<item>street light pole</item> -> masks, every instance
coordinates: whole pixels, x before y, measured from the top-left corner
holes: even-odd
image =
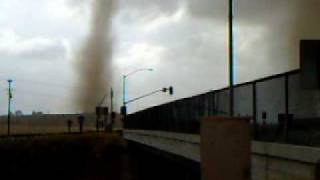
[[[8,119],[6,120],[8,120],[7,124],[8,122],[7,126],[8,124],[8,136],[10,136],[10,128],[11,112],[11,101],[12,97],[11,86],[12,81],[10,78],[8,81],[9,88],[8,89]]]
[[[153,69],[149,68],[141,68],[143,69],[138,69],[129,73],[125,75],[124,74],[122,79],[123,83],[123,106],[122,108],[124,108],[121,110],[126,111],[126,91],[127,85],[126,83],[127,77],[142,71],[153,71]],[[125,117],[125,112],[124,115]]]

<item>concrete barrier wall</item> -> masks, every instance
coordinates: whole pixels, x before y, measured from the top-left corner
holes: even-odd
[[[320,177],[316,177],[317,173],[319,174],[319,169],[316,168],[317,163],[320,159],[320,148],[316,148],[301,146],[271,143],[252,141],[251,144],[251,175],[253,180],[287,180],[285,179],[294,180],[319,180]],[[124,130],[124,138],[128,140],[168,152],[200,163],[200,135],[194,135],[178,133],[171,133],[160,131],[130,130]]]
[[[280,144],[260,142],[252,142],[252,179],[263,180],[275,179],[276,180],[313,180],[319,179],[319,177],[316,177],[317,172],[316,165],[320,158],[320,148],[313,148],[309,147]]]

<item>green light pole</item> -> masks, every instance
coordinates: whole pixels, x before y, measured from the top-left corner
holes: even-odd
[[[126,83],[127,77],[139,72],[144,71],[153,71],[153,69],[149,68],[141,68],[143,69],[138,69],[125,75],[123,75],[123,80],[122,78],[123,82],[123,109],[126,109],[126,87],[127,89],[126,85],[127,87]]]
[[[11,111],[11,106],[12,92],[11,87],[12,81],[10,78],[8,81],[9,88],[8,89],[8,136],[10,136],[10,127]]]

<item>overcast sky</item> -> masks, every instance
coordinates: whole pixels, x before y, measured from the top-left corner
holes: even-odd
[[[115,92],[116,107],[119,108],[122,98],[122,88],[121,79],[122,75],[140,68],[153,68],[154,72],[141,72],[132,76],[128,80],[128,98],[130,99],[159,88],[171,85],[175,87],[175,95],[171,97],[165,94],[159,94],[134,103],[129,106],[130,112],[178,99],[220,88],[227,86],[228,73],[227,38],[227,0],[119,0],[112,22],[113,37],[112,82]],[[75,69],[76,57],[89,33],[91,16],[91,0],[0,0],[0,114],[6,113],[7,103],[7,79],[12,77],[14,90],[13,109],[29,113],[33,110],[54,113],[71,113],[78,112],[73,103],[74,89],[78,84],[78,75]],[[236,82],[239,83],[299,68],[299,39],[320,38],[319,18],[320,2],[316,0],[284,0],[280,2],[276,0],[238,0],[235,4],[235,26]]]

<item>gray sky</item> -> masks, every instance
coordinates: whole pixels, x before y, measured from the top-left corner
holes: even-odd
[[[227,0],[120,0],[112,22],[113,38],[112,83],[115,90],[116,108],[120,105],[122,97],[122,88],[121,79],[122,75],[140,68],[154,68],[154,72],[141,72],[128,79],[128,99],[136,97],[152,90],[171,85],[175,86],[175,95],[171,97],[164,94],[159,94],[129,105],[130,112],[226,86],[228,73],[227,40]],[[78,85],[79,77],[75,68],[76,58],[90,30],[91,8],[91,0],[0,0],[0,114],[6,113],[7,103],[6,79],[10,78],[14,79],[14,90],[13,109],[28,112],[32,110],[55,113],[71,113],[79,111],[74,105],[74,90]],[[236,5],[236,75],[237,83],[248,81],[262,77],[299,68],[298,50],[299,38],[320,38],[319,20],[320,1],[316,0],[258,0],[237,0]]]

